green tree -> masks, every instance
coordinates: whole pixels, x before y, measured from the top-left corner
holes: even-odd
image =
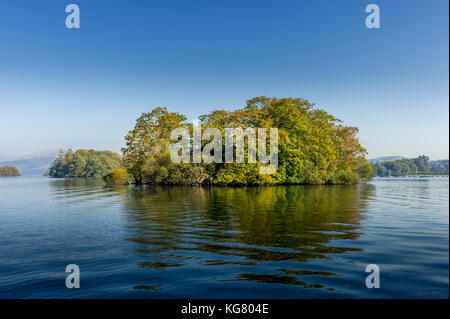
[[[426,173],[430,172],[430,162],[428,157],[424,155],[422,155],[417,158],[413,159],[413,161],[416,166],[418,171],[417,173]]]
[[[169,140],[170,132],[174,129],[180,127],[187,127],[185,116],[178,113],[168,112],[165,107],[158,107],[150,112],[142,114],[137,120],[134,129],[130,131],[125,137],[126,143],[126,147],[122,149],[123,157],[125,165],[137,184],[143,184],[143,172],[144,166],[154,147],[159,140]]]
[[[78,150],[74,152],[70,149],[65,153],[61,150],[58,157],[49,168],[48,176],[53,177],[102,177],[109,173],[113,169],[122,167],[122,160],[120,154],[114,153],[110,151],[82,150]]]
[[[103,177],[106,183],[110,184],[111,185],[116,185],[127,184],[129,180],[129,177],[126,170],[121,168],[115,168],[109,173]]]
[[[201,117],[202,124],[206,127],[215,127],[220,129],[224,127],[240,127],[244,129],[250,127],[259,127],[268,129],[272,127],[278,128],[279,138],[279,166],[275,175],[269,177],[260,175],[256,177],[251,173],[258,171],[249,169],[252,165],[255,169],[258,164],[228,164],[216,165],[216,182],[244,184],[248,182],[252,184],[277,183],[300,184],[319,184],[363,181],[374,176],[374,171],[365,158],[366,150],[362,147],[357,138],[358,128],[343,126],[337,118],[320,109],[315,109],[313,104],[302,98],[279,98],[257,97],[248,101],[245,108],[234,111],[215,111]]]

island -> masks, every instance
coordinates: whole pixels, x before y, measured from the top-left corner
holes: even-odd
[[[193,124],[187,121],[187,117],[179,113],[171,112],[164,107],[158,107],[149,112],[143,113],[136,121],[135,127],[125,136],[126,147],[122,148],[123,158],[123,168],[107,178],[113,184],[115,175],[122,181],[126,180],[138,185],[147,184],[170,185],[266,185],[299,184],[348,184],[364,182],[375,175],[374,167],[366,160],[367,151],[360,143],[357,137],[358,128],[343,125],[340,120],[323,110],[315,108],[308,100],[301,98],[281,98],[260,96],[248,100],[244,107],[232,111],[222,110],[215,110],[208,114],[200,116],[198,126],[203,133],[208,129],[215,129],[219,137],[227,138],[227,128],[254,129],[264,129],[267,133],[275,128],[277,133],[277,168],[270,174],[261,174],[261,167],[266,164],[260,161],[232,162],[225,160],[226,141],[219,140],[222,149],[214,147],[214,153],[219,150],[221,161],[212,162],[196,159],[187,154],[188,161],[174,162],[170,152],[171,146],[175,143],[172,134],[177,129],[184,129],[194,138],[188,139],[187,147],[202,153],[207,144],[202,139],[200,147],[196,147]],[[251,148],[248,138],[241,150],[234,143],[234,152],[239,152],[248,159]],[[263,145],[265,150],[270,150],[271,144]],[[130,178],[123,178],[126,172]]]
[[[215,110],[199,117],[198,123],[190,123],[182,113],[170,112],[166,107],[157,107],[151,111],[143,113],[136,121],[135,127],[125,136],[125,146],[122,150],[122,155],[108,151],[82,150],[61,152],[46,174],[50,177],[103,177],[108,184],[165,185],[223,185],[232,186],[354,184],[364,182],[375,176],[375,167],[366,160],[367,151],[360,143],[357,137],[358,128],[344,125],[340,120],[323,110],[315,108],[308,100],[301,98],[281,98],[260,96],[248,100],[244,107],[232,111],[222,110]]]
[[[114,169],[122,167],[122,160],[120,154],[109,151],[86,150],[82,149],[75,151],[75,152],[70,149],[66,152],[60,150],[58,157],[51,165],[51,166],[45,175],[54,178],[61,178],[82,177],[91,178],[102,177],[109,173]]]
[[[1,167],[0,168],[0,177],[16,177],[21,176],[20,172],[19,171],[16,167],[12,166],[3,166]]]

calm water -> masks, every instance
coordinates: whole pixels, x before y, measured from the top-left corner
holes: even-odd
[[[376,180],[367,185],[345,186],[288,186],[251,188],[129,187],[108,188],[98,181],[31,178],[0,178],[0,298],[183,298],[187,297],[210,298],[416,298],[448,298],[449,272],[449,179]],[[81,289],[65,288],[65,266],[73,263],[79,265],[81,272]],[[381,270],[381,288],[368,290],[365,285],[367,264],[378,264]]]

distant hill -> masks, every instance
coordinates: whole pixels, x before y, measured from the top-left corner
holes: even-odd
[[[7,154],[1,153],[0,154],[0,162],[6,161],[10,161],[16,159],[16,158]]]
[[[42,176],[49,168],[58,155],[58,151],[48,151],[44,152],[35,153],[24,156],[19,159],[12,160],[8,160],[0,162],[0,166],[13,166],[17,168],[20,172],[22,176]]]
[[[384,162],[389,161],[391,161],[404,159],[407,157],[399,156],[388,156],[384,157],[380,157],[372,159],[368,159],[369,163],[375,164]]]

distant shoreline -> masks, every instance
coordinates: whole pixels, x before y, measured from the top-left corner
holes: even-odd
[[[374,177],[373,179],[416,179],[420,178],[424,179],[431,178],[435,179],[439,179],[443,178],[444,179],[448,179],[449,177],[449,175],[422,175],[418,174],[416,175],[398,176],[381,177],[379,176]]]

